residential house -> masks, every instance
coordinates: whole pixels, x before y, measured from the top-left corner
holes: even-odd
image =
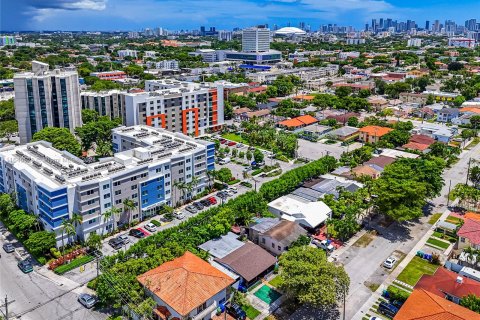
[[[448,123],[452,121],[454,119],[458,117],[459,113],[459,109],[457,108],[443,108],[442,110],[438,111],[437,116],[437,121],[440,122]]]
[[[190,319],[195,320],[211,319],[215,314],[217,308],[228,300],[229,291],[228,289],[234,281],[232,278],[215,268],[205,261],[192,253],[187,251],[184,255],[171,261],[165,263],[137,277],[137,279],[145,289],[148,295],[155,301],[156,305],[154,312],[157,319],[170,320]]]
[[[391,128],[370,125],[359,129],[359,138],[362,142],[369,143],[376,143],[381,139],[379,138],[394,130]]]
[[[354,117],[359,118],[360,116],[360,114],[353,112],[346,112],[348,113],[338,114],[331,114],[326,117],[328,119],[335,119],[337,122],[338,123],[345,125],[348,121],[350,118]]]
[[[380,167],[375,165],[360,165],[358,166],[353,168],[347,173],[346,173],[342,175],[351,179],[358,179],[364,176],[371,177],[369,178],[375,179],[379,178],[383,170],[384,169]]]
[[[412,116],[424,119],[426,120],[434,118],[435,114],[432,108],[425,106],[425,107],[413,109],[411,113]]]
[[[358,133],[359,129],[355,127],[345,126],[339,128],[329,132],[329,136],[330,136],[334,139],[341,140],[339,141],[344,141],[354,139],[360,134]]]
[[[426,122],[419,125],[412,130],[412,134],[420,134],[429,136],[436,140],[444,143],[448,143],[458,132],[458,128],[454,126],[448,127],[444,125],[432,123],[426,123]]]
[[[472,294],[480,297],[480,282],[460,276],[456,273],[448,270],[440,266],[433,275],[426,274],[422,276],[415,286],[415,289],[423,289],[457,304],[459,304],[461,299],[466,296]]]
[[[198,246],[198,248],[203,250],[209,253],[209,255],[215,258],[222,258],[243,246],[246,243],[237,239],[239,236],[229,231],[227,234],[217,238],[208,241]]]
[[[291,130],[297,130],[299,129],[318,122],[318,119],[315,118],[309,115],[304,115],[297,117],[279,122],[277,126]]]
[[[268,204],[268,210],[276,216],[289,221],[293,221],[308,229],[314,229],[324,223],[327,219],[331,218],[332,211],[323,201],[309,201],[293,195],[286,195],[274,200]]]
[[[259,246],[251,242],[247,242],[241,247],[235,250],[222,258],[215,258],[214,261],[222,265],[231,271],[236,273],[241,277],[243,286],[248,287],[253,284],[271,271],[272,271],[277,261],[275,257]]]
[[[302,235],[306,235],[308,232],[296,223],[291,221],[276,219],[279,221],[273,224],[269,221],[259,223],[250,227],[249,230],[249,239],[274,255],[277,256],[288,250],[291,244],[295,241]]]
[[[347,179],[343,177],[339,177],[329,174],[325,174],[318,178],[308,181],[303,184],[303,188],[299,188],[292,192],[291,194],[304,198],[311,201],[316,201],[321,198],[328,194],[333,195],[337,200],[342,189],[349,192],[354,192],[359,189],[363,187],[363,184],[352,180]],[[310,194],[305,194],[304,188],[317,192],[320,195],[314,199],[310,199]],[[316,196],[318,194],[312,194]]]
[[[426,152],[432,143],[433,144],[436,140],[426,135],[421,135],[415,134],[410,137],[410,138],[408,143],[402,146],[402,148],[419,151],[422,152]]]
[[[458,249],[462,249],[468,247],[472,247],[476,249],[480,249],[480,221],[478,220],[468,218],[464,218],[464,222],[460,229],[457,232],[458,240],[456,245]]]
[[[295,130],[299,132],[300,132],[300,136],[305,139],[307,140],[311,140],[315,141],[319,139],[326,134],[332,130],[332,127],[320,125],[318,124],[314,124]]]
[[[389,157],[384,155],[380,155],[378,156],[373,156],[371,159],[364,163],[364,165],[375,165],[383,169],[384,168],[388,165],[394,162],[395,162],[396,159],[392,157]]]
[[[415,289],[392,320],[438,320],[442,319],[449,320],[480,320],[480,315],[470,310],[441,297],[424,289]]]
[[[382,97],[374,96],[372,96],[368,98],[368,102],[370,103],[371,107],[373,107],[376,111],[380,111],[384,109],[389,105],[388,100]]]
[[[406,103],[418,103],[421,105],[425,105],[426,101],[427,101],[428,95],[421,93],[415,93],[403,92],[399,94],[399,99]]]

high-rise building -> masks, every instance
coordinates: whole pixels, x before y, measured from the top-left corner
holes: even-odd
[[[80,95],[78,73],[75,71],[68,71],[56,69],[50,72],[48,64],[36,61],[32,61],[32,72],[19,73],[14,75],[15,99],[15,110],[18,123],[20,142],[25,143],[31,141],[33,134],[47,127],[58,127],[67,128],[73,133],[75,128],[82,125],[80,101]]]
[[[205,26],[201,26],[200,29],[200,34],[201,36],[205,36],[206,31]]]
[[[427,20],[425,24],[425,30],[429,31],[430,29],[430,21]]]
[[[383,30],[384,28],[384,19],[382,18],[380,18],[379,23],[379,29]]]
[[[101,116],[107,116],[112,119],[117,118],[121,118],[123,124],[125,121],[125,99],[124,94],[126,93],[119,90],[112,90],[108,91],[104,91],[100,92],[88,91],[81,92],[81,109],[88,109],[97,111]]]
[[[242,52],[266,52],[270,50],[270,46],[271,34],[269,28],[263,28],[253,27],[255,28],[250,28],[242,30]]]
[[[372,26],[372,31],[375,32],[377,31],[377,26],[376,19],[372,19],[371,28]]]
[[[305,24],[306,26],[305,22],[301,22],[300,21],[299,26],[300,29],[305,31]]]
[[[440,32],[441,28],[441,24],[440,24],[439,20],[435,20],[433,25],[432,30],[435,34],[436,33]]]
[[[476,31],[477,29],[477,24],[476,19],[470,19],[465,21],[465,28],[470,31]]]
[[[224,110],[223,87],[220,83],[210,84],[201,84],[189,82],[181,82],[176,80],[166,79],[160,80],[149,80],[145,81],[145,92],[131,93],[125,93],[125,124],[128,126],[145,124],[150,126],[161,127],[169,131],[182,133],[197,136],[205,133],[209,130],[219,130],[224,123]]]
[[[15,45],[16,43],[16,38],[13,36],[0,36],[0,47],[3,46],[11,45]]]
[[[233,36],[233,32],[224,30],[220,30],[219,32],[218,30],[218,40],[223,41],[231,41]]]
[[[82,222],[76,226],[76,233],[81,240],[86,241],[92,232],[100,233],[112,231],[115,224],[122,224],[137,220],[142,220],[157,213],[165,205],[174,206],[178,203],[191,198],[205,190],[208,182],[207,171],[214,170],[215,150],[214,143],[194,139],[184,135],[146,126],[120,127],[112,131],[112,142],[115,154],[111,157],[102,159],[98,162],[88,164],[71,154],[54,148],[48,142],[40,141],[18,146],[10,146],[0,150],[0,192],[16,194],[19,207],[38,216],[45,230],[55,232],[57,246],[62,246],[62,236],[65,244],[68,242],[67,236],[62,230],[62,220],[71,218],[73,212],[82,216]],[[105,218],[104,213],[114,207],[120,208],[126,199],[135,202],[135,209],[110,218]],[[179,189],[175,182],[189,183],[193,187],[186,192]]]

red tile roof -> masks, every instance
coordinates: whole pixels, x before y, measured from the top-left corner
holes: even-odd
[[[480,320],[480,315],[468,309],[447,300],[434,294],[422,289],[415,289],[394,318],[394,320]]]
[[[461,283],[457,282],[458,274],[441,267],[432,275],[423,275],[419,281],[415,286],[415,289],[423,289],[444,298],[446,293],[459,298],[472,294],[480,297],[480,282],[464,277],[463,278]]]
[[[372,157],[369,161],[365,162],[364,165],[368,165],[373,164],[378,166],[382,168],[384,168],[388,165],[394,162],[395,162],[396,159],[394,158],[381,155],[377,157]]]
[[[460,229],[458,230],[457,235],[464,238],[467,238],[470,242],[471,243],[475,245],[480,245],[480,221],[467,218],[465,220],[464,218],[464,223]]]
[[[187,251],[184,255],[171,261],[165,263],[137,277],[138,281],[149,290],[181,315],[186,316],[194,309],[199,306],[219,292],[231,285],[234,281],[232,278],[215,268],[205,261],[193,254]]]
[[[292,128],[308,125],[318,122],[319,121],[315,118],[309,115],[305,115],[282,121],[278,123],[279,125]]]
[[[358,131],[366,133],[369,135],[373,136],[380,137],[394,130],[391,128],[384,127],[378,126],[365,126]]]
[[[423,144],[427,144],[429,145],[434,143],[435,141],[435,139],[425,135],[412,135],[409,140],[409,142],[413,142]]]
[[[423,151],[429,148],[429,145],[427,144],[423,144],[414,142],[410,142],[406,144],[401,147],[408,149],[413,150]]]

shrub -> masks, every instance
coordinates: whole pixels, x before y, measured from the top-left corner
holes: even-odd
[[[48,260],[44,257],[39,257],[37,260],[40,264],[45,265],[47,261]]]
[[[65,273],[83,265],[96,259],[92,256],[83,256],[72,260],[69,264],[65,264],[58,267],[54,269],[54,272],[61,275]]]
[[[263,172],[263,169],[257,169],[252,172],[252,176],[255,176]]]
[[[57,259],[61,257],[61,252],[56,248],[51,248],[50,250],[50,254],[53,255],[51,256]]]
[[[406,291],[399,288],[393,286],[389,286],[387,290],[392,300],[397,300],[403,302],[407,300],[410,294]]]
[[[162,226],[161,225],[161,223],[159,221],[152,219],[150,222],[154,225],[158,227]]]
[[[97,286],[97,278],[93,279],[87,283],[87,288],[94,290],[96,290]]]

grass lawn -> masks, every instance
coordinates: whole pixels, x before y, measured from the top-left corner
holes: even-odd
[[[255,319],[260,313],[260,311],[259,311],[250,305],[245,305],[247,306],[243,306],[242,308],[245,312],[248,318],[251,319]]]
[[[237,142],[246,144],[248,142],[241,137],[241,136],[234,133],[224,133],[226,134],[222,134],[222,137],[228,140],[234,141]]]
[[[408,284],[413,286],[416,284],[423,274],[433,274],[436,270],[440,266],[429,263],[428,261],[416,256],[415,256],[402,272],[400,274],[397,279]]]
[[[377,283],[365,282],[364,281],[364,285],[369,288],[372,292],[375,292],[378,288],[381,285]]]
[[[441,217],[442,213],[434,213],[430,218],[428,222],[429,224],[433,225],[437,222],[440,217]]]
[[[450,245],[450,243],[437,239],[431,237],[427,240],[427,244],[431,244],[437,247],[439,247],[445,249],[449,247]]]
[[[353,245],[353,246],[360,247],[364,248],[368,246],[371,241],[375,238],[375,235],[371,233],[367,232],[356,241]]]
[[[274,277],[270,282],[269,280],[269,284],[273,286],[274,287],[278,288],[283,282],[281,278],[279,277],[281,276],[278,276]]]
[[[455,216],[449,215],[446,220],[448,222],[459,225],[461,223],[462,219]]]
[[[480,142],[480,138],[479,137],[475,137],[471,143],[464,149],[469,150],[473,148]]]

